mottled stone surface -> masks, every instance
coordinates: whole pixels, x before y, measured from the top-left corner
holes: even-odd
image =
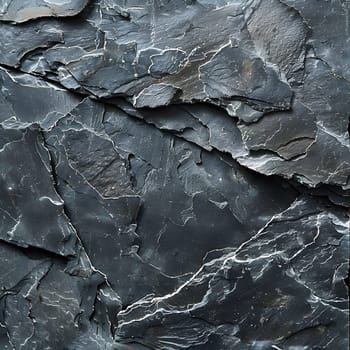
[[[345,0],[50,0],[0,1],[0,348],[6,350],[193,350],[348,349],[349,343],[349,258],[350,158],[349,130],[350,72],[350,2]]]

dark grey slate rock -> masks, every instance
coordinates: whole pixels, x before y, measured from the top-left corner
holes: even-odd
[[[21,132],[21,138],[9,141],[2,146],[0,155],[1,169],[0,176],[2,196],[0,200],[1,214],[1,232],[0,239],[24,247],[31,246],[41,248],[60,255],[66,256],[75,254],[75,246],[77,242],[76,232],[64,212],[64,203],[56,191],[52,181],[52,173],[49,154],[43,143],[42,135],[37,131],[29,128]],[[7,129],[0,129],[2,135],[6,137]]]
[[[6,350],[192,350],[349,349],[349,260],[350,154],[349,5],[347,1],[287,0],[156,0],[78,0],[0,1],[0,348]]]
[[[20,1],[16,0],[2,0],[0,4],[0,20],[5,21],[10,21],[18,23],[21,23],[42,17],[64,17],[73,16],[82,11],[87,4],[89,0],[74,0],[76,1],[68,0],[24,0]]]

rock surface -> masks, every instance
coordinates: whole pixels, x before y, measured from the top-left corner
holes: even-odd
[[[348,1],[284,0],[79,0],[2,0],[0,8],[0,349],[33,350],[181,350],[349,349],[349,314],[350,148],[349,138],[350,64],[350,5]]]

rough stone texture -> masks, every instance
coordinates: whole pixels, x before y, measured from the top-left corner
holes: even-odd
[[[345,0],[28,0],[0,1],[0,346],[3,350],[182,350],[349,349],[348,299],[350,176],[349,113],[350,89],[350,2]]]

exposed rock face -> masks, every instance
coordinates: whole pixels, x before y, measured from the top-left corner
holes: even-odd
[[[350,5],[348,1],[284,0],[44,0],[2,1],[0,10],[0,349],[107,350],[181,350],[348,349],[348,290],[350,179],[349,108],[350,94]]]

